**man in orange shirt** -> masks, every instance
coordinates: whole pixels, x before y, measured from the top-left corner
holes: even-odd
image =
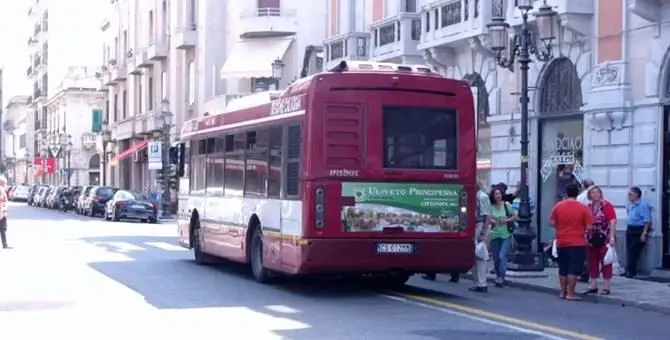
[[[587,229],[592,223],[592,219],[591,214],[587,207],[576,200],[580,190],[579,185],[573,184],[566,187],[566,199],[557,203],[553,208],[550,217],[550,222],[556,230],[556,236],[559,270],[559,277],[561,289],[560,298],[568,300],[582,300],[575,292],[576,284],[583,270],[586,257],[586,238],[585,234]]]

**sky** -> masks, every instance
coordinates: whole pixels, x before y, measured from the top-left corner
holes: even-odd
[[[17,95],[30,95],[30,86],[26,76],[26,70],[29,64],[28,59],[28,48],[27,44],[28,34],[28,20],[27,15],[28,7],[32,2],[28,0],[0,0],[0,65],[3,69],[3,100],[2,107],[5,107],[10,97]]]

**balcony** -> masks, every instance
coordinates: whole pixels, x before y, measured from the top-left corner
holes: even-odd
[[[135,71],[133,72],[140,72],[141,75],[141,70],[138,70],[138,69],[151,67],[153,65],[151,61],[148,56],[148,54],[146,50],[141,50],[143,51],[139,51],[134,55],[134,59]]]
[[[139,135],[151,135],[162,130],[162,126],[160,122],[160,112],[157,110],[153,110],[151,111],[142,113],[136,116],[135,123],[135,133]]]
[[[326,61],[326,69],[331,69],[338,65],[342,60],[357,60],[364,61],[369,59],[370,53],[370,33],[366,32],[350,32],[334,36],[324,41],[324,46]]]
[[[146,53],[147,57],[150,61],[160,61],[164,60],[168,57],[169,49],[169,41],[167,37],[163,37],[163,38],[150,41],[146,49]]]
[[[121,140],[131,138],[135,133],[135,117],[132,116],[112,124],[111,129],[111,140]]]
[[[627,6],[630,11],[635,14],[648,21],[656,23],[661,23],[662,21],[661,15],[662,11],[662,5],[669,2],[666,0],[628,0]]]
[[[44,91],[40,89],[34,89],[33,96],[33,103],[37,103],[46,101],[46,91]]]
[[[127,78],[127,67],[125,63],[123,64],[118,64],[118,63],[114,65],[110,65],[110,77],[112,81],[117,82],[121,82],[126,80]]]
[[[176,49],[187,50],[195,47],[197,42],[197,33],[196,26],[193,24],[180,28],[178,28],[171,37],[171,41]]]
[[[370,59],[377,61],[396,62],[410,64],[419,64],[423,63],[423,53],[417,49],[421,35],[421,13],[399,13],[399,14],[386,18],[369,26],[373,36],[373,46],[371,50]]]
[[[469,47],[473,38],[481,38],[489,33],[486,26],[496,14],[500,16],[504,14],[503,0],[438,0],[421,8],[421,35],[418,49],[427,49],[437,47],[455,48],[462,47]]]
[[[549,0],[546,0],[547,4],[551,6],[553,10],[557,12],[560,19],[561,26],[581,35],[590,36],[593,30],[593,21],[595,10],[594,1]],[[521,12],[510,5],[507,9],[507,13],[508,23],[512,26],[521,26]],[[535,0],[534,4],[534,8],[539,8],[544,4],[544,0]],[[529,16],[531,23],[535,20],[534,15]]]
[[[104,86],[111,86],[116,85],[116,81],[112,78],[112,74],[108,67],[104,67],[102,72],[101,73],[102,82]]]
[[[297,33],[298,28],[296,18],[297,14],[297,10],[293,9],[273,8],[259,8],[242,12],[240,16],[242,28],[240,38],[268,37],[272,37],[293,35]]]

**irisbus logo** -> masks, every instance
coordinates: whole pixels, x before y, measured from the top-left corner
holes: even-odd
[[[359,170],[349,169],[334,169],[330,170],[330,176],[337,177],[358,177],[359,175]]]

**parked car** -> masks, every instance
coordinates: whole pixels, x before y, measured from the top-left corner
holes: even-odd
[[[35,202],[35,198],[38,194],[41,188],[45,188],[47,186],[43,185],[36,184],[31,187],[29,196],[27,201],[28,205],[34,205]]]
[[[43,208],[47,207],[46,206],[46,202],[48,197],[53,190],[54,188],[50,186],[49,186],[44,189],[44,190],[40,192],[39,199],[37,206]]]
[[[111,199],[118,189],[113,187],[105,186],[96,186],[91,189],[88,196],[85,201],[84,208],[84,215],[95,217],[98,213],[104,216],[107,202]]]
[[[123,190],[118,190],[110,200],[106,203],[105,220],[111,220],[118,221],[122,219],[140,220],[142,222],[156,223],[158,219],[156,206],[143,194],[135,192]]]
[[[58,201],[61,194],[65,187],[61,186],[56,186],[51,192],[47,198],[46,203],[46,207],[50,209],[56,209],[58,205]]]
[[[78,214],[83,214],[84,212],[84,208],[86,200],[93,186],[84,186],[81,190],[79,196],[76,198],[75,203],[75,212]]]
[[[30,194],[30,187],[22,185],[21,185],[14,187],[12,191],[11,197],[7,197],[12,201],[21,202],[27,202]]]

